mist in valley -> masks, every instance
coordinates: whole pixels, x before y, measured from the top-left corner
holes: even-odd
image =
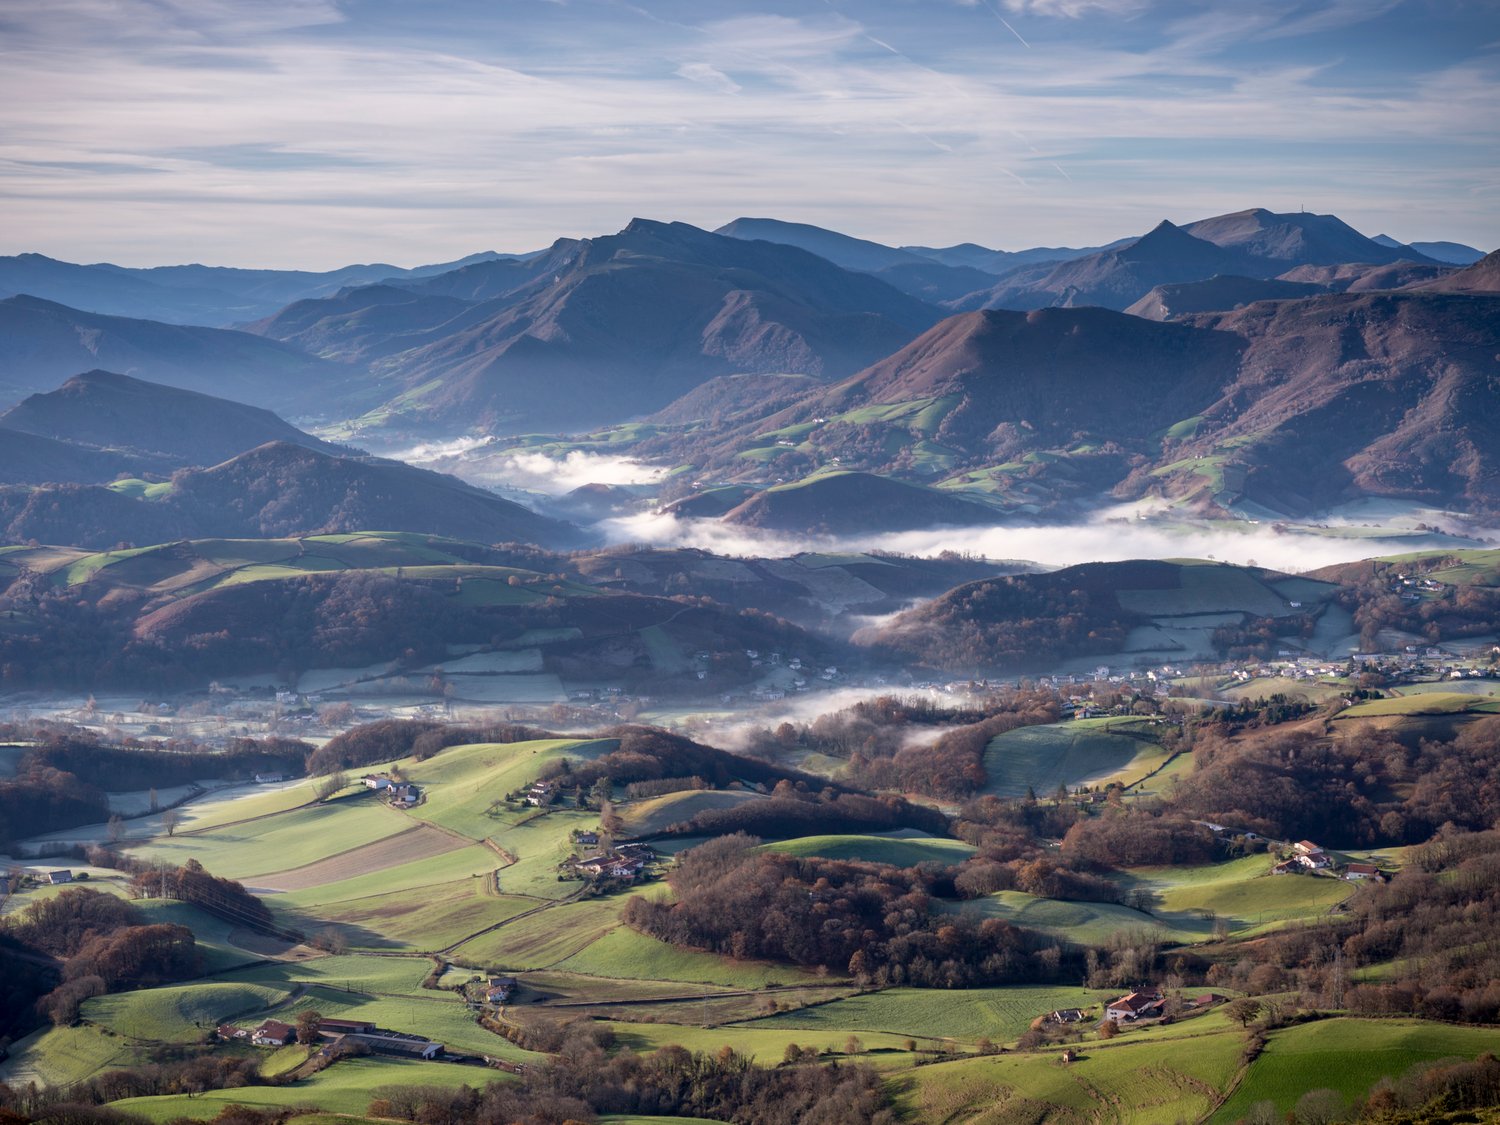
[[[598,526],[612,543],[642,543],[663,547],[694,547],[734,556],[784,556],[806,551],[854,552],[887,551],[928,558],[949,551],[999,560],[1024,560],[1055,568],[1086,562],[1152,558],[1206,558],[1242,565],[1257,565],[1294,573],[1369,557],[1434,547],[1434,537],[1421,534],[1339,536],[1318,534],[1314,529],[1275,530],[1267,525],[1239,523],[1216,527],[1164,526],[1114,519],[1055,525],[999,525],[988,527],[950,528],[836,537],[811,536],[733,527],[711,520],[682,518],[661,512],[608,519]]]

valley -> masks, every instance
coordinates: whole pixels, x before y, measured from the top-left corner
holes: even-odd
[[[1447,243],[1368,238],[1335,217],[1251,208],[1082,248],[893,247],[804,224],[743,217],[717,229],[637,218],[616,233],[412,269],[375,265],[320,272],[81,266],[23,254],[0,267],[0,790],[0,1117],[16,1120],[326,1125],[392,1121],[1159,1122],[1484,1120],[1494,1076],[1500,621],[1494,397],[1500,300],[1494,255]]]

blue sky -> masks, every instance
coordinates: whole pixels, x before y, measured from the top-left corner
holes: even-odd
[[[73,260],[150,264],[185,261],[317,269],[372,259],[412,265],[485,249],[532,250],[558,237],[610,233],[636,215],[714,226],[744,214],[816,223],[893,244],[1085,245],[1249,206],[1334,212],[1367,233],[1500,246],[1500,0],[804,0],[794,3],[695,0],[3,0],[0,20],[0,254],[34,250]]]

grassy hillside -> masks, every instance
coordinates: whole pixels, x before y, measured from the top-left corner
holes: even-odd
[[[1408,1020],[1333,1019],[1281,1030],[1272,1035],[1267,1046],[1229,1100],[1209,1119],[1216,1125],[1228,1125],[1247,1113],[1254,1104],[1269,1099],[1282,1114],[1291,1109],[1299,1096],[1309,1089],[1332,1088],[1349,1099],[1364,1093],[1382,1077],[1397,1078],[1416,1063],[1451,1057],[1472,1057],[1495,1048],[1495,1033],[1490,1029],[1451,1026]]]
[[[906,866],[928,863],[947,865],[960,863],[975,852],[974,847],[955,840],[927,837],[912,833],[903,832],[886,835],[833,835],[804,837],[762,845],[766,849],[801,856],[816,856],[832,859],[846,859]]]
[[[307,1106],[332,1113],[361,1118],[379,1087],[390,1085],[425,1085],[454,1087],[466,1084],[480,1085],[491,1077],[484,1071],[435,1063],[390,1059],[367,1058],[347,1061],[288,1087],[251,1087],[198,1094],[128,1099],[115,1104],[123,1110],[141,1115],[155,1122],[165,1122],[182,1116],[205,1121],[214,1118],[225,1106],[238,1105],[275,1109]]]
[[[1212,1110],[1236,1072],[1241,1042],[1237,1035],[1221,1034],[1195,1038],[1187,1051],[1179,1043],[1142,1041],[1084,1047],[1078,1062],[1065,1065],[1057,1052],[974,1058],[919,1068],[902,1102],[918,1119],[949,1122],[1100,1121],[1155,1125],[1165,1122],[1200,1120]]]
[[[757,1028],[800,1029],[851,1033],[886,1032],[934,1040],[956,1040],[969,1045],[986,1036],[997,1044],[1013,1041],[1038,1017],[1056,1009],[1075,1007],[1089,1009],[1115,997],[1110,992],[1070,987],[1016,986],[1012,987],[939,991],[899,988],[859,995],[749,1022],[742,1026]]]
[[[1154,728],[1149,721],[1126,719],[1083,719],[1065,723],[1026,727],[1003,734],[990,741],[983,762],[990,781],[986,791],[1002,797],[1024,797],[1029,789],[1040,795],[1050,795],[1059,785],[1102,784],[1115,779],[1131,785],[1165,762],[1168,756],[1153,738]]]

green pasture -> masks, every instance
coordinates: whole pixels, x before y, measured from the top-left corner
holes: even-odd
[[[1308,920],[1326,915],[1332,906],[1347,899],[1355,889],[1335,877],[1319,875],[1270,875],[1273,859],[1268,855],[1252,855],[1238,860],[1202,867],[1135,868],[1121,874],[1117,880],[1127,892],[1142,890],[1151,894],[1153,916],[1199,938],[1206,937],[1216,919],[1224,921],[1232,933],[1249,932],[1289,921]]]
[[[691,820],[694,816],[703,811],[733,808],[743,804],[766,799],[765,795],[753,791],[737,790],[689,790],[623,803],[617,809],[622,819],[625,835],[641,836],[663,831],[671,826]]]
[[[373,994],[405,996],[440,995],[421,988],[421,983],[432,966],[430,959],[423,957],[380,956],[353,953],[342,955],[317,957],[303,961],[266,962],[219,974],[216,980],[278,986],[299,984],[319,985],[342,990],[349,989]]]
[[[88,581],[105,568],[157,550],[153,545],[142,548],[132,548],[86,555],[70,563],[62,573],[62,580],[65,585],[72,586],[81,584]]]
[[[1238,611],[1266,617],[1281,617],[1298,611],[1289,608],[1288,601],[1302,598],[1288,598],[1248,571],[1228,565],[1198,560],[1171,560],[1177,564],[1179,587],[1166,589],[1120,590],[1117,595],[1120,605],[1127,610],[1155,617],[1165,617]]]
[[[1210,1121],[1227,1125],[1246,1115],[1257,1102],[1268,1100],[1275,1103],[1279,1112],[1289,1111],[1303,1092],[1331,1087],[1349,1099],[1363,1094],[1382,1077],[1397,1077],[1417,1063],[1450,1057],[1473,1057],[1496,1048],[1497,1035],[1493,1029],[1455,1026],[1413,1020],[1336,1018],[1273,1031],[1265,1050],[1251,1066],[1246,1078]]]
[[[975,853],[976,849],[959,841],[925,836],[838,835],[804,837],[762,845],[762,849],[776,851],[797,856],[814,856],[832,859],[857,860],[907,867],[925,863],[948,865],[958,864]]]
[[[520,1061],[536,1061],[537,1055],[522,1050],[501,1036],[480,1026],[463,1001],[450,991],[427,990],[415,995],[381,995],[362,992],[356,982],[354,994],[329,986],[310,986],[292,1003],[276,1013],[291,1023],[302,1011],[316,1011],[323,1017],[368,1020],[385,1029],[424,1035],[462,1053],[483,1054]]]
[[[702,1027],[680,1024],[628,1023],[618,1022],[609,1024],[621,1045],[643,1053],[674,1044],[693,1051],[716,1052],[725,1045],[752,1057],[762,1065],[773,1066],[780,1062],[788,1045],[810,1046],[841,1055],[851,1033],[818,1029],[775,1028],[741,1025]],[[857,1035],[866,1051],[901,1052],[906,1036],[876,1031]],[[848,1061],[875,1061],[857,1055]],[[909,1063],[912,1057],[903,1054],[902,1061]]]
[[[652,625],[639,630],[639,635],[646,648],[654,670],[660,673],[674,673],[690,669],[690,662],[679,646],[660,625]]]
[[[1199,427],[1204,420],[1204,415],[1196,415],[1179,421],[1153,437],[1174,440],[1184,440],[1195,435]]]
[[[0,1082],[21,1087],[32,1081],[44,1086],[65,1085],[84,1080],[105,1070],[130,1064],[136,1055],[130,1042],[108,1035],[100,1028],[84,1024],[72,1027],[50,1027],[34,1032],[12,1044],[7,1058],[0,1061]]]
[[[263,1010],[287,999],[291,992],[291,987],[261,984],[200,981],[94,998],[86,1002],[82,1011],[83,1019],[106,1029],[115,1035],[137,1040],[170,1043],[200,1042],[206,1032],[221,1023],[235,1020],[259,1023]]]
[[[197,946],[204,956],[205,973],[213,973],[255,959],[258,955],[237,946],[230,936],[236,930],[234,925],[185,903],[159,899],[133,900],[134,905],[145,914],[149,924],[180,924],[193,931]],[[107,889],[108,884],[90,882],[93,889]]]
[[[1468,712],[1489,713],[1500,711],[1500,701],[1461,692],[1445,691],[1428,691],[1358,703],[1340,712],[1336,719],[1350,719],[1395,716],[1450,715]]]
[[[1243,1038],[1232,1034],[1212,1034],[1193,1039],[1190,1050],[1177,1042],[1126,1041],[1084,1044],[1077,1061],[1064,1064],[1058,1051],[975,1057],[918,1068],[900,1099],[914,1119],[926,1121],[1103,1121],[1143,1125],[1200,1120],[1212,1111],[1237,1070]]]
[[[598,976],[651,980],[672,980],[734,988],[757,988],[772,984],[791,984],[813,982],[817,977],[794,967],[754,961],[739,961],[709,953],[680,949],[620,924],[553,967],[563,970]]]
[[[424,761],[405,764],[407,775],[426,791],[426,801],[414,810],[414,816],[476,840],[492,837],[515,822],[519,814],[502,811],[505,793],[521,790],[539,777],[544,768],[563,758],[580,759],[596,757],[615,748],[612,740],[553,739],[532,742],[481,744],[452,747]],[[494,815],[488,809],[497,799],[503,803]]]
[[[517,971],[548,968],[562,963],[620,925],[618,913],[624,899],[612,897],[561,903],[529,916],[518,918],[489,933],[477,936],[454,951],[454,957],[463,964],[499,967]],[[613,976],[625,974],[606,973],[601,975]]]
[[[1079,945],[1102,944],[1120,932],[1147,933],[1153,940],[1186,942],[1207,937],[1211,928],[1208,923],[1192,918],[1154,916],[1121,904],[1112,903],[1064,901],[1039,897],[1018,891],[1001,891],[984,897],[956,904],[953,909],[973,917],[996,918]]]
[[[133,499],[148,501],[159,500],[170,494],[175,487],[170,481],[162,482],[149,482],[139,478],[127,478],[114,481],[107,486],[110,490]]]
[[[969,1045],[985,1037],[997,1044],[1009,1043],[1021,1035],[1035,1019],[1057,1009],[1078,1007],[1088,1010],[1115,998],[1119,993],[1070,987],[1026,986],[945,990],[897,988],[863,994],[749,1021],[738,1026],[850,1033],[885,1032],[931,1040],[955,1040]],[[1102,1017],[1102,1007],[1094,1015]]]
[[[297,913],[286,917],[287,923],[300,923],[304,930],[313,927],[312,918],[336,926],[351,948],[414,951],[430,951],[446,948],[483,929],[538,905],[534,900],[484,894],[483,889],[488,880],[488,873],[481,877],[427,887],[415,894],[410,889],[328,903],[317,902],[319,887],[300,893],[305,897]],[[278,907],[282,898],[270,900]]]
[[[1489,679],[1475,679],[1473,680],[1441,680],[1404,684],[1387,689],[1393,695],[1402,697],[1426,694],[1456,694],[1473,696],[1492,697],[1500,696],[1500,681]]]
[[[479,1086],[505,1078],[499,1072],[439,1063],[368,1057],[342,1061],[311,1077],[285,1086],[251,1086],[191,1095],[175,1095],[128,1099],[113,1104],[119,1109],[142,1116],[154,1122],[164,1122],[180,1117],[210,1120],[228,1105],[239,1105],[275,1109],[308,1106],[331,1113],[361,1117],[380,1087],[394,1085]]]
[[[321,779],[309,779],[297,785],[271,788],[243,785],[202,797],[181,807],[181,818],[176,835],[192,838],[193,834],[258,817],[285,812],[303,805],[312,804],[316,799],[316,791]]]
[[[424,896],[435,887],[451,886],[456,883],[471,886],[480,882],[504,862],[496,853],[480,845],[471,845],[446,853],[363,873],[348,878],[298,890],[266,896],[267,903],[275,908],[280,904],[310,912],[351,901],[396,894],[406,894],[409,907],[418,907],[420,903],[413,900],[412,892],[421,892]]]
[[[1084,720],[1020,728],[1000,735],[990,741],[983,758],[989,781],[985,791],[1004,797],[1021,797],[1031,788],[1038,796],[1049,796],[1061,785],[1075,786],[1119,777],[1125,780],[1137,780],[1167,758],[1160,745],[1150,738],[1151,726],[1136,719],[1108,720]]]
[[[406,816],[371,799],[350,797],[292,810],[261,819],[230,824],[190,835],[159,837],[130,849],[135,859],[180,866],[193,857],[215,875],[238,879],[299,867],[391,836],[412,826]]]
[[[1297,680],[1286,677],[1259,677],[1221,689],[1220,693],[1224,698],[1237,701],[1268,699],[1277,694],[1296,699],[1300,698],[1314,704],[1318,704],[1343,695],[1347,688],[1335,683],[1309,680]]]

